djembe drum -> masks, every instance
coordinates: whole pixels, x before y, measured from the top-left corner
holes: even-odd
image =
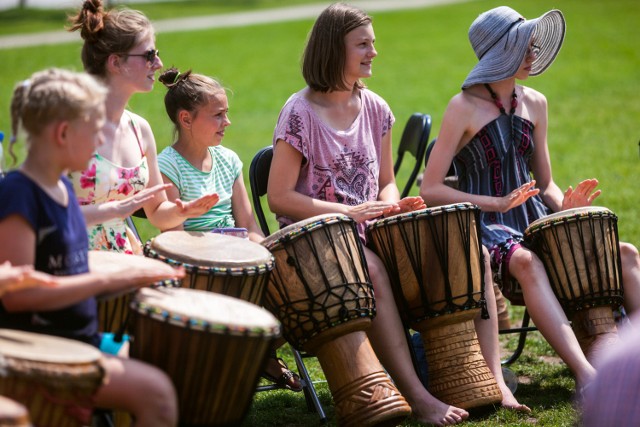
[[[103,332],[114,333],[116,342],[120,342],[127,329],[127,321],[129,314],[129,304],[132,296],[139,287],[133,289],[111,294],[99,295],[97,299],[99,330]],[[143,264],[152,267],[157,264],[164,268],[160,261],[137,255],[125,254],[107,251],[89,251],[89,268],[91,272],[96,272],[104,275],[108,275],[133,269]],[[179,280],[167,280],[162,282],[150,283],[149,287],[175,287],[180,285]]]
[[[0,397],[0,427],[31,427],[32,425],[29,419],[28,413],[25,407],[21,404],[11,399],[1,396]]]
[[[36,427],[70,427],[90,425],[93,406],[93,396],[104,381],[105,372],[101,364],[101,354],[96,348],[78,341],[28,332],[0,328],[0,387],[0,394],[19,402],[27,408],[31,420]]]
[[[281,322],[285,339],[298,350],[303,350],[318,357],[334,399],[338,424],[348,426],[395,425],[411,413],[410,407],[386,374],[373,351],[365,332],[375,314],[374,298],[361,244],[353,220],[345,216],[330,214],[317,216],[288,226],[266,238],[263,243],[274,255],[275,263],[264,304]]]
[[[264,369],[269,350],[280,335],[280,325],[271,313],[264,309],[246,301],[207,291],[179,288],[150,289],[144,288],[137,292],[130,306],[133,312],[131,329],[133,337],[130,349],[131,356],[149,363],[165,371],[172,380],[178,396],[180,426],[236,426],[240,425],[249,406],[260,376]]]
[[[186,274],[182,282],[182,287],[219,293],[245,300],[258,305],[262,304],[270,273],[274,266],[274,261],[271,253],[258,243],[237,237],[213,233],[177,231],[169,231],[160,234],[147,242],[144,247],[145,256],[163,261],[173,265],[184,265]]]
[[[395,299],[403,322],[421,333],[428,365],[428,389],[436,397],[444,402],[466,409],[501,402],[502,398],[501,392],[481,353],[474,325],[474,318],[483,310],[483,266],[479,233],[477,226],[479,210],[474,204],[462,203],[415,211],[386,218],[378,221],[368,227],[369,244],[384,262],[390,278]]]
[[[524,233],[525,244],[542,260],[552,288],[568,318],[572,320],[572,327],[584,352],[591,361],[609,344],[617,340],[617,330],[613,316],[612,308],[617,308],[623,303],[623,295],[618,233],[616,215],[606,208],[598,207],[584,207],[566,210],[543,217],[531,223]]]

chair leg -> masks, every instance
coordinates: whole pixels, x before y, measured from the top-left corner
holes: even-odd
[[[513,328],[504,330],[500,330],[500,334],[513,333],[519,333],[518,345],[516,349],[512,355],[508,359],[501,361],[502,365],[509,365],[516,361],[522,353],[525,345],[526,337],[528,332],[537,330],[537,327],[529,327],[530,317],[525,307],[522,322],[522,326],[519,328]]]
[[[109,410],[103,409],[95,409],[92,418],[92,427],[114,427],[113,412]]]
[[[309,411],[315,410],[319,414],[321,424],[326,424],[328,420],[320,402],[314,386],[307,369],[303,361],[302,356],[296,349],[292,348],[292,352],[303,384],[303,390]]]

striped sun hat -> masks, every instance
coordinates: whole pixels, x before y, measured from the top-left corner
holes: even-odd
[[[469,38],[479,62],[471,71],[462,85],[462,90],[475,84],[495,82],[513,77],[517,71],[529,47],[529,43],[533,36],[534,44],[539,48],[539,52],[531,66],[531,76],[539,75],[549,67],[557,55],[564,39],[566,25],[562,13],[558,10],[552,10],[535,19],[527,20],[514,10],[505,6],[501,6],[480,14],[469,28]]]

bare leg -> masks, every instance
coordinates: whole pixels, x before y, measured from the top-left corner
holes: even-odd
[[[155,367],[133,359],[124,359],[109,355],[104,355],[108,382],[99,389],[95,397],[95,402],[97,407],[123,410],[130,413],[134,418],[136,427],[145,427],[176,426],[178,418],[176,394],[172,383],[165,373]]]
[[[532,319],[541,333],[575,375],[578,389],[591,381],[595,374],[595,369],[587,360],[581,349],[569,322],[552,290],[543,264],[535,254],[524,248],[517,248],[512,255],[509,264],[509,272],[521,285],[526,305]]]
[[[493,288],[494,296],[496,301],[498,322],[498,326],[499,330],[511,328],[508,307],[504,296],[496,283],[495,283],[491,277],[491,282],[485,282],[485,286],[490,289]],[[490,262],[487,264],[490,265]]]
[[[426,390],[420,381],[413,366],[409,348],[403,332],[403,326],[397,310],[387,274],[381,260],[369,249],[365,248],[365,254],[374,288],[377,314],[368,333],[372,346],[381,362],[392,378],[399,390],[408,402],[412,409],[412,416],[420,422],[440,426],[457,424],[468,417],[467,411],[447,404],[437,399]]]
[[[622,277],[624,285],[624,306],[631,319],[640,318],[640,257],[635,246],[628,243],[620,242],[620,248],[622,272]]]
[[[490,318],[483,320],[479,314],[474,321],[475,326],[482,354],[498,385],[502,393],[502,406],[506,408],[526,412],[531,412],[527,406],[519,403],[506,384],[503,377],[500,356],[498,335],[497,306],[493,289],[493,283],[488,250],[483,246],[485,265],[485,291],[484,293],[487,304],[487,308]]]

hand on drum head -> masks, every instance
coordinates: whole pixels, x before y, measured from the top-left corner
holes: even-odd
[[[219,199],[219,195],[216,192],[211,194],[205,195],[197,199],[187,202],[177,199],[174,202],[179,209],[181,215],[185,217],[197,217],[206,213],[218,203]]]
[[[540,189],[534,188],[537,181],[533,180],[530,182],[525,184],[514,190],[505,196],[500,198],[499,207],[495,211],[503,213],[507,212],[513,208],[521,205],[527,201],[530,198],[538,194]]]
[[[398,203],[389,201],[370,201],[357,205],[348,207],[348,211],[347,215],[358,223],[359,223],[385,215],[393,214],[393,210],[398,210]]]
[[[47,274],[36,271],[30,266],[12,266],[9,262],[0,263],[0,296],[5,292],[29,287],[42,286],[55,286],[57,283],[54,277]]]
[[[562,204],[562,210],[587,206],[590,206],[597,197],[601,194],[601,190],[594,191],[598,184],[598,179],[587,179],[578,184],[574,191],[571,186],[566,190]]]
[[[402,199],[397,202],[398,207],[398,211],[393,213],[394,215],[397,214],[410,212],[423,209],[427,207],[424,201],[421,197],[406,197]]]

